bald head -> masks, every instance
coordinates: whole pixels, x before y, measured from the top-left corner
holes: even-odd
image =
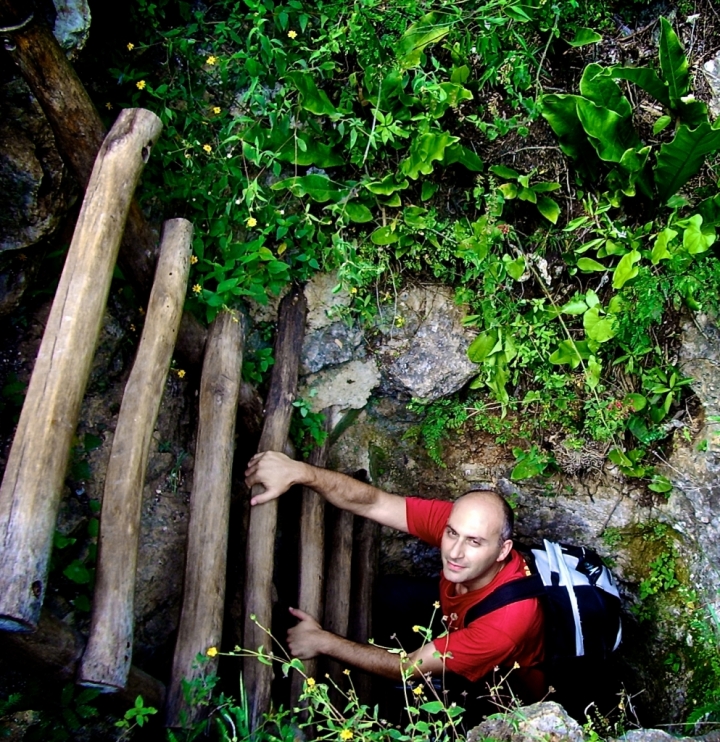
[[[467,509],[476,510],[482,510],[485,516],[497,521],[500,545],[513,538],[514,514],[506,500],[499,494],[491,490],[473,490],[466,493],[456,500],[453,506],[453,513]]]

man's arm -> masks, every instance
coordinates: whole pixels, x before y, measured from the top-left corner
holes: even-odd
[[[430,642],[405,657],[374,645],[358,643],[324,630],[313,617],[297,609],[291,608],[290,613],[300,620],[298,624],[289,630],[287,638],[291,654],[302,659],[309,659],[321,654],[329,656],[342,663],[346,663],[364,671],[383,676],[395,680],[401,680],[412,669],[411,676],[416,678],[431,673],[437,676],[442,675],[444,664],[443,658],[438,656],[434,644]]]
[[[405,498],[388,493],[340,473],[312,466],[303,462],[293,460],[280,452],[266,452],[253,456],[246,471],[246,484],[250,487],[261,484],[265,491],[251,499],[251,505],[258,505],[278,497],[295,484],[307,486],[319,493],[327,501],[340,508],[404,532],[408,532]]]

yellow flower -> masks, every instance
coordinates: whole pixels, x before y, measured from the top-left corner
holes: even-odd
[[[136,83],[136,87],[140,90],[141,90],[145,89],[146,85],[146,81],[144,80],[140,80]]]
[[[250,228],[254,228],[257,224],[257,220],[253,217],[249,217],[246,221],[246,226]]]
[[[217,62],[217,58],[212,55],[207,58],[206,63],[211,66],[216,64]]]
[[[212,108],[213,112],[213,113],[217,115],[221,113],[221,108],[217,106],[216,106]]]
[[[297,32],[293,30],[289,30],[287,36],[291,39],[295,39],[297,36]]]
[[[203,146],[203,150],[208,154],[212,152],[212,148],[211,145],[207,144],[204,144]]]
[[[348,729],[343,729],[340,733],[340,739],[346,742],[352,739],[354,735],[352,731]]]
[[[192,290],[195,294],[199,294],[202,292],[202,288],[199,284],[195,284],[192,288]]]
[[[306,681],[306,686],[307,684],[308,688],[312,688],[316,685],[316,681],[313,677],[309,677]]]
[[[420,696],[423,694],[423,690],[422,686],[417,685],[414,689],[413,687],[413,692],[416,696]]]
[[[357,290],[358,291],[356,287],[351,287],[349,291],[351,295],[352,294],[357,294]]]
[[[207,649],[206,654],[207,656],[212,657],[216,657],[218,653],[218,649],[215,647],[211,647]]]
[[[433,606],[435,609],[439,609],[441,606],[439,601],[435,601],[433,605]]]
[[[131,42],[130,41],[127,45],[128,52],[133,50],[135,45]]]
[[[186,374],[185,370],[181,369],[177,371],[178,378],[182,379],[183,378],[184,378]],[[213,656],[215,655],[210,655]]]
[[[190,259],[190,263],[193,265],[197,263],[198,261],[198,257],[195,255],[191,255]]]
[[[112,104],[109,102],[108,101],[105,105],[105,106],[107,109],[108,110],[112,110]]]
[[[343,670],[343,674],[347,675],[348,677],[351,673],[350,670],[347,668]]]
[[[418,625],[414,625],[412,628],[413,632],[418,633],[420,630],[420,626]]]

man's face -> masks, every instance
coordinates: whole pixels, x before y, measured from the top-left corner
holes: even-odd
[[[501,544],[500,539],[503,522],[503,514],[499,503],[494,498],[478,493],[471,493],[458,500],[450,514],[441,543],[441,553],[444,575],[447,580],[460,586],[465,590],[473,590],[484,586],[490,582],[500,569],[512,546],[512,541],[508,540]]]

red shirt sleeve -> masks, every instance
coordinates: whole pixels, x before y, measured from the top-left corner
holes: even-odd
[[[409,533],[432,545],[439,547],[446,524],[453,506],[452,502],[437,500],[429,500],[409,496],[406,500],[406,511]]]

